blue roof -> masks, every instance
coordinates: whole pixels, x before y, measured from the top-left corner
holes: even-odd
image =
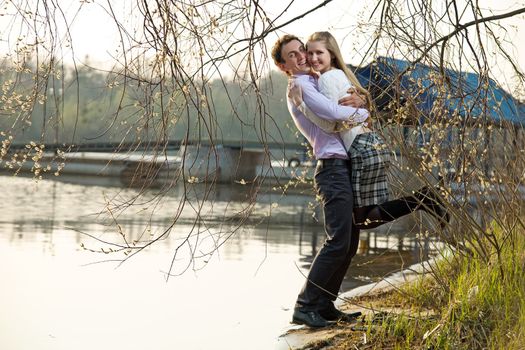
[[[472,123],[482,122],[486,117],[492,122],[508,121],[521,126],[525,126],[525,105],[517,100],[502,88],[493,80],[481,81],[481,87],[479,75],[474,73],[462,72],[446,69],[447,83],[445,93],[438,93],[438,88],[434,83],[434,78],[439,72],[438,68],[418,63],[411,68],[411,63],[407,61],[384,57],[380,57],[375,61],[364,68],[359,68],[355,71],[358,78],[363,85],[368,87],[376,99],[379,109],[385,108],[389,101],[401,92],[401,95],[409,93],[416,101],[416,106],[427,116],[431,117],[433,108],[446,108],[450,114],[457,113],[462,116],[465,121]],[[397,80],[400,88],[396,91],[391,83]],[[402,76],[398,75],[405,72]]]

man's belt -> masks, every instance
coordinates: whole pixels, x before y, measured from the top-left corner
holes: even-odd
[[[345,159],[335,158],[331,158],[327,159],[318,159],[317,162],[317,167],[322,167],[320,168],[335,166],[348,166],[349,164],[349,160]]]

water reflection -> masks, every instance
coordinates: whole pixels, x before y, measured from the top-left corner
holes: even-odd
[[[103,186],[93,186],[93,179],[89,180],[90,185],[73,184],[74,177],[65,178],[66,182],[52,181],[36,181],[28,178],[4,177],[0,185],[1,193],[9,193],[10,201],[0,212],[0,232],[12,244],[19,242],[40,242],[44,250],[53,253],[56,233],[61,232],[62,246],[66,240],[69,248],[78,248],[84,241],[93,251],[105,246],[88,238],[87,233],[106,242],[122,243],[115,231],[119,229],[126,234],[128,242],[144,241],[158,236],[174,223],[174,210],[179,204],[184,189],[177,187],[166,193],[161,204],[153,209],[147,207],[156,193],[145,194],[144,207],[134,208],[119,213],[117,223],[104,209],[105,199],[119,196],[121,201],[132,198],[137,194],[137,190],[115,187],[101,181]],[[191,232],[202,240],[210,240],[210,251],[228,239],[228,243],[220,253],[228,259],[240,259],[245,254],[243,247],[257,242],[277,251],[283,245],[296,247],[300,267],[306,272],[325,237],[322,225],[322,217],[317,207],[311,210],[313,198],[310,190],[285,196],[270,189],[259,194],[256,205],[252,207],[250,216],[241,220],[237,218],[250,204],[251,192],[249,188],[240,186],[234,189],[226,186],[218,186],[210,190],[203,186],[196,186],[189,192],[189,200],[196,204],[206,195],[209,204],[200,208],[204,223],[195,220],[196,211],[192,208],[182,211],[169,238],[160,240],[153,249],[172,250]],[[356,287],[355,276],[380,277],[404,265],[427,259],[440,243],[428,235],[418,239],[415,234],[426,229],[413,217],[406,217],[393,224],[389,224],[373,230],[361,231],[358,253],[347,277],[344,289]],[[78,181],[85,184],[85,176]],[[201,242],[203,248],[207,245]]]
[[[31,349],[85,349],[102,348],[154,349],[272,349],[276,338],[288,327],[291,307],[314,257],[324,240],[321,214],[309,208],[313,198],[308,190],[284,196],[270,189],[258,195],[256,205],[251,204],[252,193],[245,187],[218,186],[209,191],[203,186],[192,187],[189,195],[190,205],[179,210],[182,188],[174,188],[160,197],[157,191],[146,192],[136,206],[113,212],[118,217],[117,224],[105,209],[109,199],[123,203],[137,195],[139,191],[89,179],[89,185],[74,183],[74,178],[66,178],[67,182],[33,180],[25,177],[1,177],[0,190],[6,197],[0,211],[0,272],[7,287],[0,289],[0,307],[5,310],[0,317],[0,345],[4,348]],[[373,231],[362,231],[358,254],[354,260],[343,284],[345,290],[364,284],[427,257],[440,243],[429,237],[417,238],[415,234],[424,230],[412,217]],[[109,248],[104,242],[123,243],[117,229],[125,233],[128,242],[151,239],[158,236],[172,225],[175,214],[180,216],[168,235],[115,270],[116,263],[94,264],[101,261],[122,259],[122,254],[94,253],[81,248],[81,244],[96,251]],[[165,273],[173,263],[175,274],[187,270],[184,275],[165,281]],[[197,220],[195,206],[200,203],[202,220]],[[250,211],[250,216],[244,222],[239,212]],[[180,245],[193,232],[190,244]],[[177,248],[180,254],[173,260]]]

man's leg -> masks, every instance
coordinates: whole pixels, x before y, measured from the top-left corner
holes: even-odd
[[[345,276],[353,258],[356,255],[359,243],[359,238],[360,230],[354,225],[352,227],[350,249],[345,262],[334,274],[328,284],[327,289],[329,292],[329,297],[321,301],[319,311],[320,316],[329,321],[347,321],[349,322],[354,320],[361,315],[361,312],[356,312],[348,314],[337,309],[334,304]]]
[[[306,282],[297,299],[296,309],[305,312],[317,312],[325,301],[336,296],[351,258],[350,254],[352,249],[352,216],[349,208],[353,208],[353,196],[349,173],[349,169],[345,166],[333,166],[318,169],[315,176],[317,189],[321,197],[323,206],[327,238],[323,246],[319,251],[313,262]]]
[[[340,289],[342,283],[353,258],[357,252],[358,247],[359,243],[359,238],[360,230],[354,225],[351,230],[351,236],[350,247],[348,253],[344,262],[334,273],[332,277],[328,282],[327,287],[328,294],[328,298],[331,302],[335,301]]]

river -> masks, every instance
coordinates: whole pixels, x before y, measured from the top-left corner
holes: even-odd
[[[209,192],[204,185],[190,187],[188,201],[182,209],[179,205],[184,190],[177,186],[163,194],[157,189],[142,192],[138,189],[125,188],[116,179],[62,177],[55,181],[5,175],[0,177],[0,192],[4,196],[0,207],[0,279],[0,348],[5,350],[112,349],[288,349],[279,336],[289,329],[293,305],[312,260],[324,237],[322,226],[313,217],[313,197],[309,189],[286,195],[267,189],[259,194],[254,205],[247,186],[218,187]],[[410,217],[394,225],[387,225],[376,231],[362,231],[359,250],[344,281],[343,290],[366,284],[429,256],[440,243],[430,238],[417,238],[421,227]],[[115,254],[108,251],[125,243],[130,244],[159,238],[154,244],[136,254],[129,248]],[[243,222],[241,213],[251,213]],[[171,226],[168,237],[161,236]],[[125,206],[134,199],[134,206]]]

